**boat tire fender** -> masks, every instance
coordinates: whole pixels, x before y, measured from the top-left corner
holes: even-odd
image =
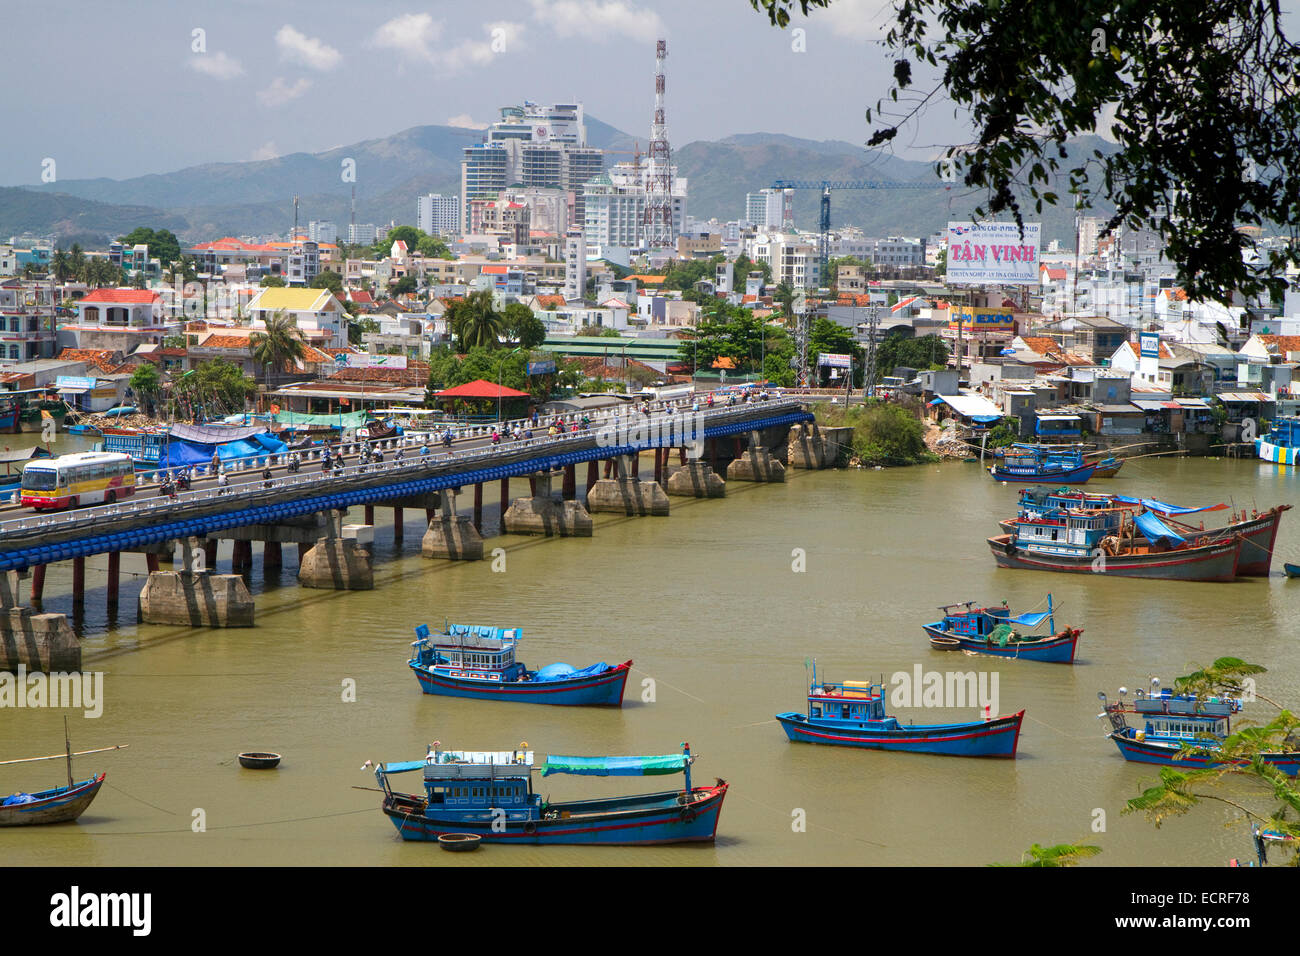
[[[536,834],[537,826],[534,821],[529,821],[524,824],[523,830],[526,834],[531,835]]]
[[[681,822],[688,823],[692,822],[696,819],[697,814],[694,808],[689,806],[681,808],[680,815]]]

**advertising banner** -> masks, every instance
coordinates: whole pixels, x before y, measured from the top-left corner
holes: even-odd
[[[405,370],[407,366],[407,356],[391,355],[378,355],[367,353],[340,353],[336,358],[336,362],[341,356],[344,360],[344,367],[351,368],[388,368]]]
[[[839,354],[819,353],[818,365],[833,368],[842,368],[847,369],[851,367],[851,357],[846,354]]]
[[[953,306],[950,315],[950,328],[956,329],[959,323],[963,333],[994,331],[1013,331],[1015,327],[1013,310],[1002,307],[987,307]]]
[[[1040,223],[1025,223],[1023,236],[1015,222],[972,223],[968,222],[949,222],[947,238],[946,281],[948,285],[1001,284],[1039,285],[1039,265]]]

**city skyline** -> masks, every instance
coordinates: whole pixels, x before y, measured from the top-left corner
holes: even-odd
[[[887,22],[887,7],[861,0],[845,0],[797,24],[805,33],[774,30],[745,3],[692,7],[676,0],[652,5],[628,0],[508,0],[482,11],[385,3],[361,7],[291,2],[277,6],[273,19],[250,22],[262,9],[240,0],[227,4],[140,4],[129,20],[102,8],[75,8],[82,30],[61,30],[70,2],[8,13],[13,32],[34,41],[8,51],[10,66],[23,75],[42,77],[39,96],[19,98],[0,108],[0,118],[25,133],[0,159],[0,186],[40,184],[46,159],[57,161],[57,179],[130,178],[215,162],[239,162],[304,152],[313,153],[423,125],[464,127],[468,142],[498,117],[499,107],[524,101],[583,102],[588,115],[648,141],[653,108],[654,40],[668,38],[666,113],[668,136],[674,145],[767,131],[816,140],[866,141],[865,109],[888,88],[890,60],[869,55]],[[893,154],[923,160],[963,132],[961,122],[934,109],[921,134],[901,138]],[[51,72],[40,51],[55,47],[63,51],[58,71]]]

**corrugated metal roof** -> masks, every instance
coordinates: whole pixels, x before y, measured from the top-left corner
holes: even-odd
[[[1276,401],[1263,392],[1226,392],[1219,393],[1216,397],[1225,402],[1269,402]]]

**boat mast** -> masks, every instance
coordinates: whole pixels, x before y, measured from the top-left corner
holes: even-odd
[[[1054,624],[1053,607],[1053,600],[1050,591],[1047,597],[1049,620],[1049,629],[1051,634],[1055,635],[1056,633]]]
[[[73,786],[72,763],[71,758],[72,754],[68,726],[66,715],[64,719],[65,729],[65,741],[68,781],[68,785],[71,790]]]

